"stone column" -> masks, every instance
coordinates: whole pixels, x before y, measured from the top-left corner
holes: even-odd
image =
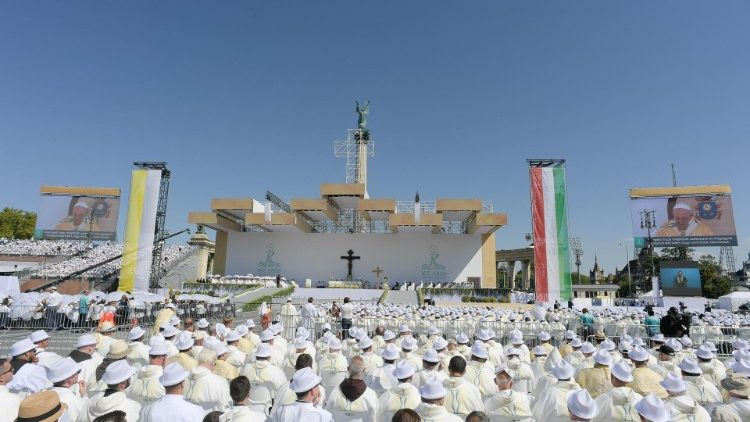
[[[525,290],[529,290],[530,288],[530,260],[524,260],[523,259],[521,268],[522,276],[523,289]]]
[[[192,236],[187,243],[190,245],[195,246],[199,248],[197,255],[197,270],[195,275],[195,279],[205,279],[209,263],[209,254],[213,252],[215,245],[205,233],[201,231],[199,231]]]
[[[515,271],[514,269],[516,261],[514,260],[508,260],[510,261],[506,261],[506,276],[508,281],[508,285],[511,290],[514,290],[516,286],[515,287],[514,281],[515,275]]]

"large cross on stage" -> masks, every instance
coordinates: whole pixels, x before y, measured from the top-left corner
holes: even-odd
[[[350,249],[347,253],[347,255],[345,256],[341,256],[340,259],[343,259],[348,261],[348,274],[347,276],[348,280],[352,280],[352,272],[353,260],[357,260],[361,258],[360,256],[353,256],[354,252]]]

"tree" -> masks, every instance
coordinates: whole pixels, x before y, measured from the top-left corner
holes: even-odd
[[[699,259],[699,269],[701,278],[703,285],[703,296],[709,298],[717,298],[730,292],[731,292],[732,288],[731,278],[728,276],[722,276],[720,270],[719,266],[715,257],[709,254],[710,255],[702,255]]]
[[[590,284],[590,279],[588,274],[581,273],[580,276],[580,283],[579,282],[579,273],[574,271],[572,272],[571,273],[571,280],[572,284],[585,284]]]
[[[0,211],[0,238],[23,239],[28,239],[33,236],[36,220],[36,213],[7,207]]]
[[[662,248],[661,251],[660,260],[663,261],[691,260],[694,260],[693,255],[695,251],[693,248],[679,247],[675,247],[673,248]]]

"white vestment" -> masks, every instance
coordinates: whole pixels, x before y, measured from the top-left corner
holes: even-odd
[[[181,395],[167,394],[157,401],[146,407],[141,410],[139,422],[202,422],[206,413],[201,407],[189,402],[185,401]]]

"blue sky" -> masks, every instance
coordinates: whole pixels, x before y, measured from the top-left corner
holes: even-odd
[[[172,231],[185,227],[189,210],[208,210],[210,197],[262,196],[267,188],[285,198],[318,196],[320,183],[344,181],[344,163],[332,155],[332,142],[354,126],[353,100],[371,99],[369,123],[377,143],[375,159],[370,162],[370,196],[410,200],[418,188],[423,199],[442,197],[477,197],[494,201],[495,209],[509,213],[509,225],[498,232],[498,248],[523,246],[523,233],[531,231],[526,157],[562,157],[568,160],[570,232],[583,238],[584,268],[592,266],[595,252],[608,272],[625,261],[622,244],[632,238],[627,197],[628,187],[671,185],[670,163],[676,164],[678,184],[732,184],[740,245],[735,254],[743,259],[750,247],[748,162],[750,126],[750,24],[750,3],[739,1],[596,1],[568,2],[510,1],[443,2],[439,1],[213,2],[151,1],[0,2],[0,145],[4,153],[0,173],[0,205],[37,209],[40,184],[122,187],[126,198],[133,160],[166,160],[173,172],[167,222]]]

